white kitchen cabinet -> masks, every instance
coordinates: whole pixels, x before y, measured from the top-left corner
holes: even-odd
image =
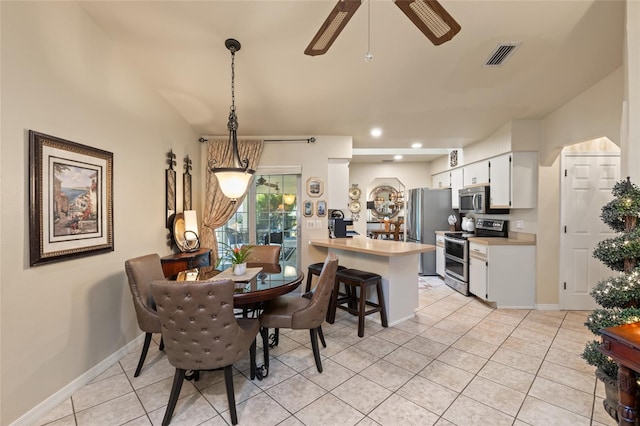
[[[463,166],[463,183],[464,187],[485,185],[489,185],[489,161],[487,160],[477,162],[473,163]]]
[[[435,189],[441,189],[448,188],[451,186],[450,177],[450,173],[448,170],[447,172],[443,172],[436,174],[432,176],[432,188]]]
[[[529,309],[534,307],[535,299],[535,245],[491,244],[485,244],[470,240],[469,247],[469,291],[476,296],[489,302],[495,303],[497,308]]]
[[[444,277],[445,264],[444,241],[444,235],[441,233],[436,233],[436,272],[439,276]]]
[[[537,154],[534,152],[513,152],[495,157],[489,160],[490,182],[490,204],[491,208],[536,208],[537,181]]]
[[[452,203],[452,209],[459,209],[459,193],[458,195],[459,190],[463,188],[464,184],[463,183],[463,168],[459,168],[457,169],[452,169],[450,172],[450,180]]]

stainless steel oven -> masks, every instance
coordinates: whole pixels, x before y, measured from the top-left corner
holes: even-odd
[[[445,248],[445,283],[456,290],[465,295],[469,295],[468,286],[468,243],[467,238],[470,234],[445,234],[444,240]]]
[[[481,237],[499,237],[506,238],[508,235],[508,220],[488,219],[478,218],[476,221],[475,234],[471,233],[445,233],[444,241],[445,247],[445,284],[464,295],[469,296],[469,243],[468,238],[476,236]]]

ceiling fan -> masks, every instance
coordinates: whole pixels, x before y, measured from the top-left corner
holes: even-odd
[[[460,31],[461,27],[441,5],[435,0],[394,0],[394,2],[402,11],[434,45],[439,45],[451,39]],[[304,53],[311,56],[321,55],[326,53],[337,37],[349,21],[361,4],[361,0],[339,0],[306,49]]]

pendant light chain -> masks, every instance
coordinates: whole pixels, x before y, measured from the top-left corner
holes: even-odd
[[[368,16],[368,48],[367,52],[365,56],[365,61],[370,62],[373,60],[373,55],[370,48],[371,44],[371,34],[370,30],[371,26],[370,7],[370,1],[372,0],[367,0]]]
[[[233,47],[231,50],[232,59],[231,68],[231,85],[232,103],[231,110],[235,111],[235,50]]]

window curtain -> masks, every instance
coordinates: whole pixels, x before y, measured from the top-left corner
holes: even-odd
[[[201,234],[201,247],[212,248],[212,265],[218,265],[217,241],[215,230],[227,222],[242,203],[248,191],[249,186],[242,197],[238,198],[236,204],[231,204],[230,200],[220,190],[217,178],[208,170],[206,174],[205,201],[203,220],[203,230]],[[232,156],[233,152],[232,145],[228,139],[216,139],[208,142],[206,163],[210,164],[213,160],[217,166],[233,164]],[[238,140],[238,149],[241,160],[248,159],[250,169],[256,170],[263,148],[263,140]],[[253,177],[249,184],[253,183]]]

